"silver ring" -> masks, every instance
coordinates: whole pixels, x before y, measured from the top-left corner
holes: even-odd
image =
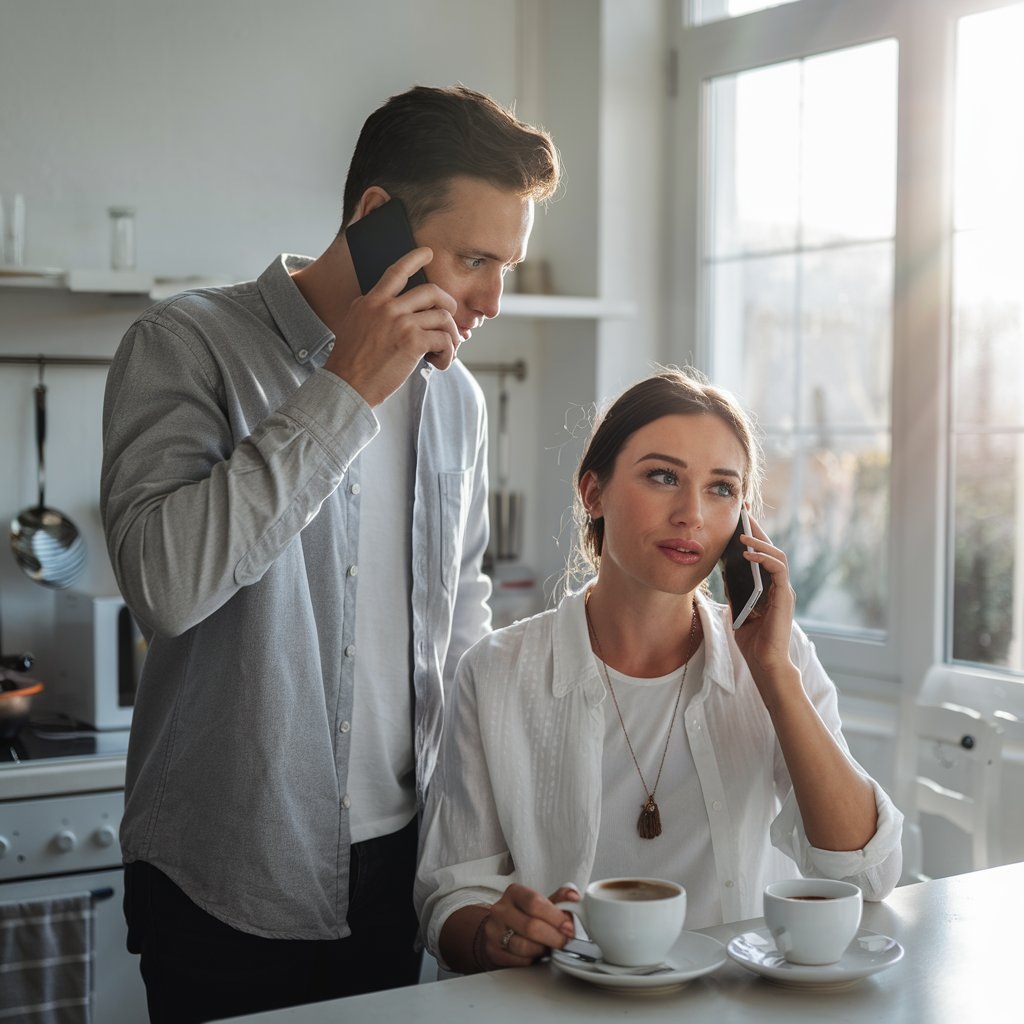
[[[515,931],[510,926],[505,932],[500,942],[501,948],[504,950],[508,950],[511,939],[516,935]]]

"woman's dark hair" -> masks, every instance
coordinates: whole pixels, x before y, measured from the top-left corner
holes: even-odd
[[[750,503],[755,515],[759,509],[763,454],[750,420],[734,396],[727,391],[712,385],[695,369],[670,367],[628,388],[596,423],[575,475],[574,517],[578,528],[577,549],[571,571],[576,577],[595,571],[599,565],[604,536],[604,518],[592,518],[584,508],[580,494],[580,483],[587,472],[593,472],[600,486],[605,485],[611,477],[618,454],[636,431],[656,420],[668,415],[716,415],[731,428],[743,450],[745,459],[742,482],[742,499]]]
[[[376,185],[403,201],[413,228],[447,204],[450,179],[459,176],[472,177],[538,202],[548,199],[556,190],[560,174],[559,157],[549,133],[518,120],[510,111],[483,94],[460,85],[446,88],[418,86],[391,98],[367,118],[360,133],[349,168],[344,193],[343,226],[349,223],[365,190]]]

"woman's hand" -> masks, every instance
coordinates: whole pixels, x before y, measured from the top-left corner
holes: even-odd
[[[553,948],[560,948],[574,936],[574,926],[568,914],[553,905],[558,901],[580,901],[579,893],[574,887],[562,886],[547,899],[538,892],[520,884],[511,884],[479,923],[474,938],[474,958],[482,970],[529,965]]]
[[[760,564],[765,587],[770,584],[767,608],[754,610],[743,625],[735,633],[736,642],[766,703],[780,680],[792,678],[795,668],[790,657],[790,649],[796,597],[790,582],[787,557],[782,550],[774,546],[759,524],[751,517],[753,535],[743,534],[740,539],[743,544],[755,548],[753,552],[744,551],[745,559]]]
[[[462,907],[450,914],[441,927],[438,944],[442,960],[452,970],[465,974],[509,967],[527,966],[553,948],[560,948],[576,934],[570,915],[554,906],[555,902],[579,902],[579,891],[572,885],[561,886],[547,900],[539,892],[519,884],[511,884],[492,906],[477,904]]]

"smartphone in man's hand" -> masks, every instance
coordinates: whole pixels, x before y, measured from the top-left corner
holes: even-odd
[[[408,252],[417,247],[401,200],[392,198],[347,227],[345,234],[361,291],[364,295],[373,288],[387,269]],[[421,268],[409,278],[403,292],[428,281]]]
[[[735,531],[720,560],[720,565],[726,594],[733,616],[733,628],[738,629],[755,608],[764,608],[768,603],[769,589],[764,586],[759,565],[743,558],[743,550],[754,550],[744,546],[739,539],[741,534],[752,535],[748,511],[744,507]]]

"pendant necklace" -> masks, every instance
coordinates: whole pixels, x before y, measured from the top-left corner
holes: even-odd
[[[662,833],[660,811],[655,798],[656,791],[661,777],[684,686],[689,662],[694,652],[694,643],[699,621],[695,599],[693,605],[687,655],[678,692],[676,698],[665,744],[654,785],[649,790],[627,730],[610,678],[607,667],[589,610],[592,589],[586,593],[584,605],[588,629],[594,648],[602,667],[606,684],[620,721],[624,736],[646,796],[637,823],[637,830],[641,838],[654,839]]]

